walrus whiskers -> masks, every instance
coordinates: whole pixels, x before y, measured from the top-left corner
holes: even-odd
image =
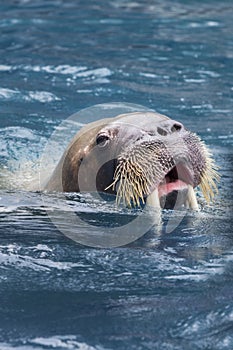
[[[201,174],[199,186],[207,203],[209,204],[213,199],[216,193],[217,194],[218,193],[218,189],[217,184],[220,180],[220,176],[218,172],[218,168],[213,160],[211,152],[208,149],[204,143],[202,143],[204,154],[205,152],[206,158],[206,166],[205,171]]]
[[[155,177],[160,178],[162,173],[166,174],[166,170],[161,163],[158,162],[159,156],[160,156],[158,150],[161,146],[160,144],[145,143],[145,149],[140,143],[140,147],[134,147],[134,152],[128,158],[125,153],[119,158],[119,163],[115,171],[114,177],[114,181],[106,188],[106,190],[112,187],[113,190],[117,190],[117,200],[118,205],[122,199],[124,205],[130,206],[140,206],[140,199],[143,204],[145,203],[145,197],[150,194],[150,189],[153,185]],[[149,160],[152,158],[150,153],[153,153],[155,163],[155,156],[157,153],[157,158],[156,163],[161,164],[161,167],[151,167]],[[143,164],[148,171],[147,175],[143,169]],[[127,154],[129,151],[127,149]]]

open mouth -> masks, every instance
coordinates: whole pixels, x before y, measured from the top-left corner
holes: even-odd
[[[163,180],[159,183],[158,187],[148,196],[147,201],[148,204],[165,209],[178,209],[183,207],[187,208],[198,209],[198,206],[195,193],[193,187],[193,177],[191,172],[187,164],[179,163],[171,169],[165,176]]]

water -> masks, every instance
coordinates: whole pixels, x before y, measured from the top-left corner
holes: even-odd
[[[230,1],[156,1],[127,2],[119,0],[111,1],[64,1],[20,0],[0,3],[0,72],[1,134],[0,145],[1,172],[0,209],[0,263],[0,350],[80,349],[84,350],[121,349],[233,349],[233,314],[232,291],[233,287],[232,172],[233,165],[232,68],[232,6]],[[181,213],[162,212],[163,231],[156,235],[151,231],[130,246],[111,249],[94,249],[79,245],[62,234],[49,219],[48,211],[60,202],[51,200],[50,205],[44,206],[40,193],[26,192],[21,184],[27,181],[28,169],[35,167],[38,159],[55,127],[73,113],[90,106],[115,101],[141,104],[178,120],[200,135],[209,146],[219,166],[222,178],[216,202],[197,213],[188,213],[172,233],[168,233],[164,228],[173,214],[177,219]],[[110,212],[108,203],[101,208],[97,202],[85,202],[81,196],[75,203],[80,212],[92,220],[119,220],[134,215],[130,212]],[[7,171],[13,169],[18,176],[10,177]]]

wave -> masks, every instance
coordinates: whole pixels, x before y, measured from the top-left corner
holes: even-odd
[[[103,350],[107,349],[99,345],[95,346],[90,345],[85,342],[79,341],[77,340],[77,336],[71,335],[64,335],[66,336],[58,335],[48,337],[38,337],[20,341],[22,344],[18,345],[13,345],[4,342],[0,342],[0,346],[1,350],[44,350],[49,349],[66,350],[64,349],[71,350]]]

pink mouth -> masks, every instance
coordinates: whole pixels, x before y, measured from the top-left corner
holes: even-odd
[[[159,185],[158,188],[158,192],[159,198],[166,196],[170,193],[174,191],[179,191],[187,189],[189,184],[193,186],[193,176],[191,172],[189,167],[185,164],[181,163],[179,163],[168,172],[163,180]]]
[[[158,194],[160,199],[162,196],[166,196],[173,191],[178,191],[182,190],[187,189],[187,183],[186,183],[183,181],[178,179],[172,182],[160,184],[158,187]]]

